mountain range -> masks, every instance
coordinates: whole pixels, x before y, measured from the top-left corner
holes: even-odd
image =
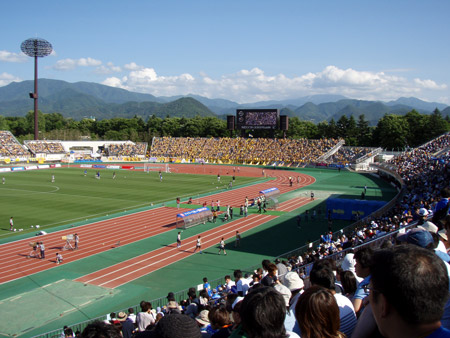
[[[280,114],[298,118],[315,123],[332,119],[337,120],[343,115],[357,117],[363,113],[370,124],[375,125],[384,114],[398,114],[402,115],[414,109],[421,113],[429,114],[438,108],[444,116],[450,116],[450,107],[444,104],[435,102],[426,102],[413,97],[403,98],[387,102],[350,99],[339,95],[316,95],[301,97],[297,99],[274,101],[265,101],[242,104],[223,99],[211,99],[196,95],[158,97],[148,94],[132,92],[122,89],[89,82],[81,82],[71,83],[59,80],[45,79],[39,79],[39,110],[45,113],[60,113],[65,117],[77,120],[87,117],[94,117],[98,119],[107,119],[115,117],[129,117],[140,116],[145,120],[152,115],[163,118],[168,116],[175,117],[215,116],[224,119],[229,115],[236,115],[236,109],[271,108],[280,108]],[[34,91],[34,81],[13,82],[0,88],[0,115],[7,116],[25,116],[28,111],[33,110],[33,103],[28,94]]]

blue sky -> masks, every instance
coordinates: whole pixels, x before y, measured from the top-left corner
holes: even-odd
[[[229,99],[240,103],[270,100],[290,99],[315,94],[340,94],[351,98],[389,101],[412,96],[428,101],[435,101],[450,104],[450,19],[450,0],[344,1],[329,0],[315,1],[233,1],[196,0],[174,1],[60,0],[26,1],[3,1],[0,8],[0,87],[12,82],[33,79],[33,59],[22,54],[20,50],[21,41],[35,37],[46,39],[53,45],[54,53],[39,60],[39,77],[75,82],[82,81],[95,82],[159,96],[185,95],[190,93],[213,98]]]

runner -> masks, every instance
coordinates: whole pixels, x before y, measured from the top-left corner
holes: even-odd
[[[112,177],[113,181],[116,177],[116,173],[114,170]]]
[[[76,232],[73,237],[74,239],[75,249],[78,249],[79,241],[79,237]]]
[[[51,182],[54,183],[55,181],[55,175],[52,175],[51,178]]]
[[[13,231],[14,224],[13,217],[10,217],[9,224],[10,222],[10,231]]]
[[[197,250],[198,249],[199,249],[199,253],[202,254],[201,245],[201,236],[199,235],[197,239],[196,246],[193,252],[195,253]]]
[[[181,232],[178,232],[177,237],[177,248],[180,248],[181,246]]]
[[[5,184],[5,177],[2,177],[2,184]]]
[[[56,253],[56,264],[59,264],[63,262],[63,258],[61,254],[60,253]]]
[[[220,255],[223,250],[225,256],[226,255],[227,255],[225,248],[225,244],[224,239],[222,236],[220,243],[219,244],[219,250],[218,254]]]
[[[235,247],[240,247],[241,236],[239,232],[240,231],[236,231],[235,240]]]

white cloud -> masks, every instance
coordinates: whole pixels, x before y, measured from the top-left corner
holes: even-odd
[[[14,53],[3,50],[1,50],[0,53],[0,61],[18,63],[22,63],[27,62],[29,57],[22,53]]]
[[[133,62],[132,62],[128,64],[123,65],[125,66],[123,67],[128,70],[136,70],[144,68],[143,66],[140,66]]]
[[[19,82],[23,80],[20,78],[4,72],[0,74],[0,87],[7,85],[12,82]]]
[[[94,72],[98,74],[109,74],[118,73],[122,71],[121,67],[117,66],[116,66],[111,62],[109,62],[105,65],[100,65],[100,66],[96,68]]]
[[[98,60],[89,57],[87,58],[73,59],[67,58],[69,59],[58,60],[56,63],[52,68],[63,71],[72,70],[78,67],[99,66],[103,63],[102,62]]]
[[[317,94],[340,94],[353,98],[373,100],[387,100],[396,99],[401,96],[418,96],[423,95],[425,90],[435,92],[447,89],[447,84],[438,84],[432,80],[410,79],[385,72],[362,71],[351,69],[341,69],[332,65],[325,67],[322,71],[290,77],[283,74],[267,75],[261,68],[243,69],[235,73],[223,75],[217,78],[212,78],[203,72],[197,77],[187,73],[175,76],[162,76],[157,74],[155,69],[143,67],[131,62],[123,68],[131,71],[125,77],[111,77],[104,80],[103,84],[139,92],[150,93],[156,96],[184,95],[192,93],[212,98],[221,98],[233,100],[241,103],[265,100],[279,100]]]
[[[447,87],[445,84],[439,85],[434,81],[429,79],[423,80],[417,78],[413,80],[419,86],[428,89],[446,89]]]

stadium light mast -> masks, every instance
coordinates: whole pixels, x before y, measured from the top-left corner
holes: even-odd
[[[52,51],[52,45],[47,41],[43,39],[37,38],[32,38],[26,40],[22,42],[21,47],[22,52],[28,56],[34,57],[35,61],[34,76],[34,92],[29,93],[30,98],[34,99],[34,139],[37,140],[39,139],[38,116],[38,57],[44,57],[49,55]]]

